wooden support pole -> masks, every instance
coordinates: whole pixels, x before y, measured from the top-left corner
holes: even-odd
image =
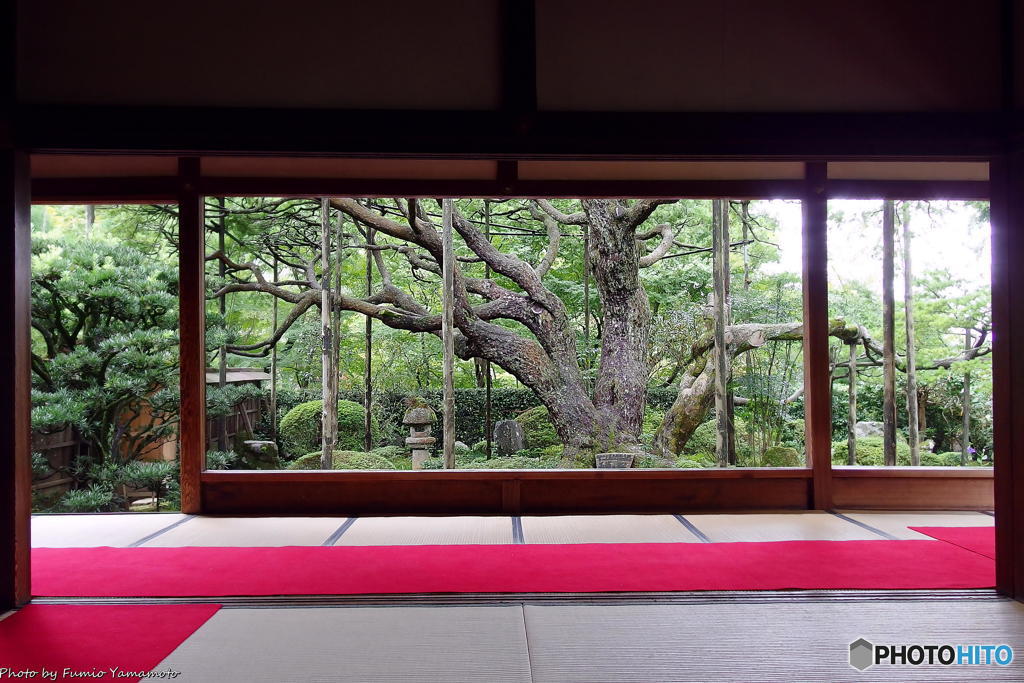
[[[884,465],[889,466],[896,466],[896,436],[897,420],[896,406],[895,323],[894,279],[895,271],[895,216],[893,200],[885,200],[883,204],[882,249],[883,347],[883,437]]]
[[[991,165],[992,271],[992,324],[998,335],[993,345],[993,423],[995,496],[996,586],[1000,593],[1024,602],[1024,307],[1020,304],[1024,299],[1024,239],[1024,152],[1015,152],[996,158]]]
[[[492,454],[493,424],[492,399],[492,372],[489,360],[484,359],[483,366],[485,378],[485,455],[488,460]],[[490,200],[486,198],[484,202],[485,212],[485,236],[489,242],[491,238],[491,223]],[[490,266],[485,261],[485,279],[490,279]]]
[[[590,247],[591,243],[588,222],[582,226],[583,232],[584,297],[584,338],[583,357],[587,386],[590,386],[591,374],[591,316],[590,293],[591,276]]]
[[[726,344],[725,330],[727,323],[727,298],[726,279],[728,275],[728,237],[725,226],[725,204],[723,200],[713,200],[712,217],[713,241],[713,320],[715,380],[716,453],[719,466],[729,466],[729,430],[727,389],[729,377],[729,360]]]
[[[962,421],[961,454],[961,465],[966,465],[970,456],[971,428],[970,405],[971,407],[971,373],[968,371],[964,373],[961,399]],[[972,333],[969,328],[965,328],[964,346],[965,351],[969,351],[973,344]]]
[[[330,255],[331,251],[330,206],[328,198],[324,197],[321,201],[320,217],[321,225],[321,330],[322,351],[321,355],[322,367],[321,380],[322,402],[322,434],[321,469],[327,470],[332,468],[333,453],[336,440],[337,414],[333,406],[336,394],[331,391],[334,375],[331,330],[331,310],[332,306],[331,285],[331,270]]]
[[[453,202],[452,198],[442,200],[443,209],[442,244],[443,248],[442,257],[443,280],[442,301],[443,380],[443,449],[444,465],[446,469],[455,469],[455,455],[454,448],[455,440],[454,417],[455,404],[454,391],[454,327],[453,323],[454,293]]]
[[[270,398],[271,432],[272,439],[276,442],[278,437],[277,393],[278,385],[278,355],[277,344],[275,340],[271,349],[271,385]],[[274,296],[272,300],[272,330],[276,330],[279,323],[279,310],[278,297]],[[279,278],[279,265],[276,255],[273,259],[272,271],[273,281],[277,282]]]
[[[179,419],[181,512],[188,514],[202,513],[201,473],[205,466],[206,434],[205,370],[206,366],[205,337],[205,236],[204,197],[198,192],[199,170],[199,159],[194,157],[179,158],[178,187],[179,219],[179,256],[180,414]]]
[[[913,285],[913,274],[911,250],[910,211],[908,202],[903,202],[901,208],[904,290],[905,327],[907,343],[906,356],[906,402],[911,461],[912,466],[920,466],[920,441],[918,417],[918,391],[916,361],[916,340],[913,304],[914,300]]]
[[[4,419],[0,421],[0,612],[24,604],[30,597],[31,444],[30,347],[30,280],[31,276],[29,158],[27,152],[8,148],[0,152],[0,275],[3,279],[3,346],[7,350],[6,361],[0,367],[0,398],[4,411]]]
[[[218,252],[226,256],[225,232],[226,228],[225,213],[225,198],[220,196],[217,200],[219,213],[218,220]],[[218,389],[223,392],[227,383],[227,344],[221,344],[218,353],[219,360],[218,367]],[[218,451],[228,451],[228,445],[227,415],[221,415],[217,420],[218,432]],[[222,284],[226,276],[226,264],[223,258],[218,260],[218,274]],[[226,294],[219,297],[218,306],[219,313],[222,319],[226,316]]]
[[[812,470],[812,504],[813,509],[828,510],[832,505],[831,424],[831,378],[828,333],[827,239],[827,198],[825,192],[826,166],[823,162],[806,163],[805,195],[802,202],[803,298],[803,312],[804,330],[803,345],[805,404],[805,442]]]
[[[856,434],[857,412],[857,351],[859,346],[857,342],[849,343],[848,378],[848,409],[847,418],[848,440],[848,449],[847,464],[856,465]]]
[[[724,269],[723,273],[726,303],[724,324],[727,328],[732,324],[730,248],[731,242],[730,217],[731,202],[727,199],[722,199],[722,232],[721,247],[723,251]],[[727,461],[729,465],[737,466],[736,436],[735,431],[735,407],[734,394],[730,384],[727,380],[726,390],[727,439],[726,443]],[[726,354],[726,359],[729,365],[729,373],[727,379],[732,376],[732,354]]]
[[[364,372],[364,447],[367,452],[373,449],[372,440],[372,404],[373,400],[372,389],[373,366],[372,362],[373,344],[373,319],[369,316],[365,316],[365,349]],[[366,253],[366,296],[373,296],[373,252],[367,248]],[[367,244],[374,245],[374,227],[365,224]]]

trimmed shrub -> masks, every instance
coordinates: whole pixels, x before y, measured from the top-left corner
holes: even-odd
[[[882,437],[864,437],[856,440],[856,464],[866,466],[884,466],[884,446]],[[847,440],[832,443],[832,464],[843,465],[847,464],[848,447]],[[897,466],[910,466],[910,449],[909,444],[902,440],[898,440],[896,445],[897,457]]]
[[[320,399],[297,405],[287,413],[281,421],[279,428],[280,439],[283,452],[288,456],[293,457],[297,454],[308,453],[319,445],[321,440],[321,415],[323,403]],[[338,428],[336,445],[338,450],[350,450],[361,449],[364,444],[363,440],[365,413],[361,404],[341,399],[338,405]],[[379,441],[379,427],[373,418],[371,430],[373,441]]]
[[[411,454],[407,448],[400,446],[381,446],[370,451],[370,454],[381,457],[393,462],[397,460],[406,460],[411,458]]]
[[[371,453],[338,450],[332,453],[332,469],[339,470],[392,470],[396,469],[394,464],[382,456]],[[290,464],[287,469],[294,470],[311,470],[320,469],[321,451],[305,454]]]
[[[519,414],[515,419],[523,428],[527,450],[543,448],[562,444],[550,420],[546,406],[537,406]]]
[[[767,449],[760,459],[759,466],[766,467],[798,467],[804,464],[803,458],[795,448],[783,446],[775,446]]]

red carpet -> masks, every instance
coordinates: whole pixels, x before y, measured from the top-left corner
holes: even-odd
[[[995,527],[909,527],[910,529],[987,557],[995,560]]]
[[[248,548],[121,548],[37,549],[33,551],[33,592],[42,596],[107,596],[112,597],[448,593],[662,591],[806,589],[944,589],[994,586],[994,561],[950,544],[933,541],[879,541],[803,541],[748,543],[705,543],[327,547]]]
[[[152,670],[219,609],[220,605],[175,605],[161,606],[127,605],[105,606],[71,605],[29,605],[0,622],[0,680],[94,680],[80,672],[103,673],[102,680],[139,681],[139,676],[123,676],[127,672],[143,673]],[[35,675],[16,676],[22,671],[35,671]],[[154,678],[145,680],[173,680],[169,677],[164,679]],[[117,675],[110,670],[118,668]]]

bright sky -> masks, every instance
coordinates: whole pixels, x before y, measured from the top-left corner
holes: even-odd
[[[948,269],[954,277],[963,279],[973,287],[989,285],[991,269],[990,228],[988,223],[973,225],[974,210],[961,202],[932,202],[932,216],[922,207],[915,207],[911,214],[912,248],[912,268],[916,274],[943,268]],[[881,200],[830,200],[829,206],[830,217],[839,211],[845,216],[841,224],[830,220],[828,236],[830,282],[837,283],[859,280],[876,291],[881,291]],[[777,241],[781,248],[779,264],[764,267],[769,272],[801,272],[801,210],[799,201],[774,200],[760,203],[758,208],[775,217],[779,224]],[[897,268],[895,288],[898,299],[903,286],[900,268],[902,248],[897,240]],[[867,229],[860,217],[867,213]],[[897,225],[898,236],[903,226]]]

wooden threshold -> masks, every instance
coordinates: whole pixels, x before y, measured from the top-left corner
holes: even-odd
[[[704,511],[795,510],[813,509],[811,468],[733,468],[701,470],[491,470],[417,471],[206,471],[201,474],[203,514],[378,515],[442,514],[507,514],[670,513]],[[993,504],[993,476],[991,468],[835,468],[832,472],[834,507],[845,509],[932,510],[990,510]]]

